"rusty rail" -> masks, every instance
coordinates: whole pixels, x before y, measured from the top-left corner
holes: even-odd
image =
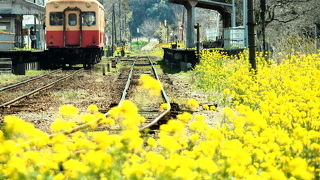
[[[170,112],[171,108],[170,102],[169,98],[168,98],[166,93],[163,88],[162,86],[161,89],[162,96],[165,101],[168,105],[168,109],[163,112],[160,114],[152,121],[146,125],[140,128],[140,131],[142,131],[148,128],[149,128],[154,125],[162,118],[167,114]],[[125,88],[124,89],[121,100],[120,101],[119,106],[125,99],[126,95],[129,88],[133,72],[134,67],[138,58],[142,58],[140,57],[136,57],[135,61],[132,64],[130,71]],[[150,64],[155,77],[160,83],[160,81],[159,77],[150,57],[147,57],[148,60]]]
[[[29,82],[31,82],[35,80],[39,79],[54,73],[59,71],[62,69],[57,69],[59,70],[55,70],[45,74],[31,78],[17,83],[13,84],[3,87],[0,88],[0,92],[5,90],[19,86],[25,84]]]
[[[0,108],[2,108],[13,104],[18,101],[19,101],[24,98],[31,96],[41,91],[49,88],[56,84],[73,76],[77,73],[81,72],[84,69],[80,69],[71,74],[67,76],[61,78],[55,81],[44,86],[34,90],[28,93],[18,97],[14,99],[0,105]]]
[[[140,131],[142,131],[148,128],[149,128],[154,125],[162,118],[170,112],[171,108],[170,101],[167,95],[162,86],[161,85],[161,90],[162,96],[168,105],[168,109],[163,112],[153,120],[153,121],[146,125],[141,128],[140,127]],[[156,70],[150,58],[148,56],[148,59],[152,67],[152,69],[157,80],[160,82],[160,80]]]

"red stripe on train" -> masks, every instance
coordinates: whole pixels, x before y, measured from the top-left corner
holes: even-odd
[[[82,31],[82,43],[81,47],[85,48],[88,47],[103,47],[105,38],[104,37],[104,32],[102,31],[94,30],[92,31]],[[63,31],[47,31],[46,34],[46,40],[47,46],[48,48],[52,47],[59,48],[64,48],[64,35]],[[80,32],[78,31],[67,31],[66,34],[66,45],[75,46],[75,45],[79,45],[80,39]]]

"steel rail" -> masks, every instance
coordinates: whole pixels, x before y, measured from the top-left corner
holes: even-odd
[[[141,128],[140,127],[140,131],[142,131],[148,128],[149,128],[154,125],[162,118],[170,112],[171,108],[170,100],[169,99],[166,93],[163,88],[162,84],[161,86],[161,90],[162,96],[165,100],[168,105],[168,109],[167,109],[154,119],[153,121],[146,125]],[[159,83],[160,83],[160,80],[156,70],[154,66],[154,65],[149,57],[148,58],[148,59],[152,67],[153,72],[155,76]]]
[[[14,99],[0,105],[0,108],[2,108],[6,106],[10,105],[22,99],[35,94],[38,92],[43,91],[41,90],[47,89],[51,87],[57,83],[69,78],[83,70],[84,69],[81,69],[67,76],[61,78],[55,81],[44,86],[34,90],[28,93],[18,97]]]
[[[122,96],[120,100],[119,105],[121,105],[123,101],[124,101],[127,94],[127,92],[129,88],[133,72],[134,67],[136,62],[138,58],[136,58],[132,64],[131,69],[130,67],[130,72],[128,76],[128,77],[125,87],[123,91]]]
[[[162,118],[167,114],[170,112],[171,108],[170,101],[167,95],[162,86],[161,85],[161,90],[162,96],[168,105],[168,109],[167,109],[158,116],[151,122],[139,129],[141,131],[145,130],[145,129],[149,128],[154,125]],[[119,106],[125,99],[126,95],[129,88],[133,72],[134,67],[138,58],[143,58],[141,57],[136,57],[136,59],[133,63],[131,67],[130,71],[125,88],[123,92],[122,97],[120,101]],[[158,81],[159,83],[160,81],[160,80],[156,70],[153,63],[152,62],[150,58],[151,57],[147,57],[150,64],[152,68],[152,70],[155,76]]]
[[[56,72],[60,71],[62,69],[57,69],[59,70],[55,70],[45,74],[31,78],[17,83],[13,84],[3,87],[0,88],[0,92],[8,89],[22,85],[27,83],[41,78],[47,76]]]

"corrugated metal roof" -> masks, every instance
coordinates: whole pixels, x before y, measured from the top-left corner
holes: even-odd
[[[30,1],[24,0],[0,0],[0,14],[10,14],[27,15],[40,14],[44,14],[45,12],[44,6],[36,4]]]

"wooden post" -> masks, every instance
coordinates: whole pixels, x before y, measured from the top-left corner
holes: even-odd
[[[107,72],[110,72],[110,63],[108,61],[107,66]]]
[[[105,70],[105,64],[103,64],[102,67],[102,71],[104,73],[102,73],[104,77],[106,75]]]
[[[197,46],[196,50],[198,61],[200,60],[200,27],[201,27],[199,23],[196,23],[198,24],[193,27],[196,29],[197,35],[197,45],[196,48]]]

